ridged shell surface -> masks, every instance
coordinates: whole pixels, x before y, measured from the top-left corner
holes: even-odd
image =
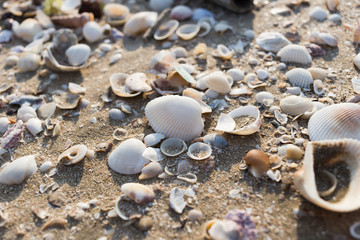
[[[285,74],[291,84],[298,87],[310,89],[310,85],[313,83],[313,79],[311,73],[305,69],[301,68],[296,68],[289,71]]]
[[[282,62],[286,62],[295,63],[306,65],[311,64],[312,60],[311,56],[310,55],[307,51],[305,47],[298,45],[294,44],[290,44],[282,48],[277,54],[278,57],[280,57]]]
[[[309,135],[311,141],[332,140],[337,139],[350,138],[360,140],[360,105],[353,103],[343,103],[339,104],[336,104],[325,107],[315,113],[310,119],[308,125]]]
[[[168,137],[182,138],[185,141],[191,140],[200,135],[203,129],[204,125],[201,115],[202,111],[200,104],[192,98],[181,96],[170,95],[156,98],[148,103],[145,109],[145,114],[151,126],[157,133],[161,133]]]

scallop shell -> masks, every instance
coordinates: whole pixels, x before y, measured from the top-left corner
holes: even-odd
[[[186,40],[190,40],[194,38],[198,33],[200,30],[200,26],[197,24],[186,24],[181,26],[177,29],[176,33],[181,39]]]
[[[0,183],[8,185],[19,184],[23,182],[26,178],[32,175],[37,171],[37,167],[34,155],[29,155],[17,159],[12,162],[8,163],[3,167],[2,168],[0,172]]]
[[[27,18],[29,19],[25,19],[16,30],[15,33],[17,36],[28,42],[29,42],[33,41],[34,36],[42,30],[41,26],[38,21],[32,18]]]
[[[139,12],[132,15],[126,22],[123,30],[124,34],[131,36],[135,36],[143,32],[155,23],[157,19],[158,15],[156,12],[145,11],[143,12]]]
[[[110,168],[116,172],[123,174],[135,174],[140,173],[144,165],[149,163],[150,161],[143,158],[142,155],[146,147],[139,139],[131,138],[124,141],[109,155],[108,162]]]
[[[174,34],[177,29],[179,25],[179,22],[176,20],[170,20],[160,25],[154,34],[154,39],[159,40],[164,40],[168,38]]]
[[[315,94],[320,95],[324,94],[325,92],[324,85],[322,81],[318,79],[314,81],[313,86]]]
[[[200,142],[196,142],[192,144],[191,144],[188,149],[187,154],[191,159],[196,160],[203,160],[208,158],[211,156],[212,152],[211,146],[208,144]]]
[[[76,164],[77,163],[81,161],[85,156],[87,152],[87,148],[86,146],[82,144],[77,144],[79,145],[75,145],[68,149],[64,152],[58,157],[58,162],[63,162],[63,164],[68,165]]]
[[[307,51],[305,47],[298,45],[294,44],[290,44],[282,48],[277,54],[278,57],[280,57],[282,62],[298,63],[299,64],[306,65],[310,65],[312,61],[312,59],[310,55]]]
[[[332,47],[337,47],[338,42],[337,41],[335,37],[333,35],[326,33],[313,32],[310,36],[310,41],[316,44],[322,45],[326,45]]]
[[[142,93],[140,92],[132,92],[125,84],[126,80],[129,75],[124,73],[115,73],[110,76],[110,81],[111,87],[113,91],[117,96],[124,97],[134,97]]]
[[[183,21],[192,17],[193,12],[192,11],[188,6],[182,5],[178,5],[171,9],[170,17],[179,21]]]
[[[230,51],[225,45],[221,44],[220,44],[216,46],[218,47],[217,48],[214,54],[214,56],[221,58],[224,60],[228,60],[232,58],[234,53],[234,50],[232,50]]]
[[[281,110],[286,114],[293,115],[291,116],[296,116],[302,114],[306,113],[304,112],[309,112],[313,110],[314,106],[313,102],[311,100],[304,97],[296,96],[288,96],[281,100],[280,103]]]
[[[22,72],[34,71],[37,70],[39,68],[41,59],[39,55],[34,53],[28,52],[24,52],[20,57],[17,63],[17,66],[21,73]]]
[[[152,127],[157,133],[161,133],[168,137],[174,137],[183,139],[184,141],[191,140],[200,135],[203,129],[204,125],[203,121],[201,117],[202,109],[198,102],[191,98],[182,96],[164,96],[155,99],[149,102],[145,108],[145,114],[149,122]]]
[[[219,117],[217,125],[215,129],[221,131],[222,131],[233,134],[240,135],[249,135],[259,131],[261,123],[260,113],[258,108],[254,106],[242,106],[238,108],[237,108],[226,114],[221,113],[220,117]],[[239,117],[241,116],[250,116],[255,118],[255,121],[246,126],[236,129],[236,123],[234,119],[235,118]]]
[[[277,53],[280,49],[289,44],[291,44],[291,42],[290,41],[286,39],[284,35],[278,32],[263,32],[265,33],[261,33],[256,39],[256,42],[260,47],[266,51]]]
[[[303,88],[310,89],[311,84],[313,83],[313,79],[311,74],[310,73],[310,72],[305,69],[301,68],[295,68],[289,71],[285,74],[290,83],[294,86],[300,87]]]
[[[186,144],[182,139],[178,138],[168,138],[161,143],[160,148],[162,153],[167,156],[172,157],[179,155],[187,149],[187,145]]]
[[[311,74],[313,79],[325,80],[327,75],[327,70],[320,68],[309,68],[307,69]]]
[[[223,73],[219,71],[217,71],[212,73],[211,73],[206,76],[206,80],[204,80],[204,85],[211,90],[212,90],[218,93],[225,94],[229,93],[231,90],[231,84],[229,83],[228,76]]]
[[[83,28],[82,31],[84,37],[88,42],[93,43],[98,41],[103,38],[103,30],[97,22],[93,21],[90,21],[86,23]]]
[[[121,25],[125,23],[130,15],[130,12],[128,7],[124,5],[115,3],[107,3],[103,9],[103,13],[105,14],[106,18],[106,22],[107,22],[112,25]]]
[[[360,180],[360,168],[359,164],[360,148],[360,142],[352,139],[342,139],[340,140],[325,141],[313,142],[309,142],[306,147],[305,156],[303,162],[303,168],[297,171],[294,175],[294,183],[296,188],[300,191],[301,195],[314,204],[330,211],[339,212],[348,212],[356,210],[360,208],[360,193],[358,190],[358,183]],[[350,169],[350,182],[345,196],[335,202],[331,201],[327,201],[321,198],[316,186],[314,166],[316,166],[320,169],[326,165],[332,165],[337,163],[343,161],[348,165],[348,169]]]
[[[309,136],[311,141],[332,140],[336,139],[349,138],[360,140],[360,105],[353,103],[339,103],[341,104],[336,104],[325,107],[316,112],[310,119],[308,124]]]

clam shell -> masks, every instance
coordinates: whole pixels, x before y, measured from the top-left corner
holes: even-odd
[[[139,177],[140,180],[143,180],[155,177],[161,173],[163,172],[163,168],[160,163],[156,162],[151,162],[143,168],[142,167],[141,174]]]
[[[332,140],[336,139],[349,138],[360,140],[360,105],[353,103],[342,103],[328,106],[321,109],[311,116],[308,124],[309,136],[311,141]]]
[[[103,30],[97,22],[93,21],[90,21],[86,23],[83,28],[82,31],[84,37],[88,42],[93,43],[98,41],[103,38]]]
[[[24,72],[33,71],[37,70],[40,65],[40,62],[41,60],[39,55],[34,53],[28,52],[24,52],[20,57],[17,63],[17,66],[20,72]]]
[[[310,73],[310,72],[305,69],[301,68],[295,68],[289,71],[285,74],[290,83],[294,86],[300,87],[303,88],[310,89],[311,84],[313,83],[313,79],[311,74]]]
[[[184,152],[187,148],[186,144],[182,139],[178,138],[168,138],[161,143],[160,148],[162,153],[167,156],[172,157],[179,155]]]
[[[212,150],[210,145],[205,143],[200,142],[196,142],[196,143],[191,144],[188,149],[187,154],[191,159],[196,160],[203,160],[210,157],[212,153]]]
[[[143,73],[134,73],[126,77],[125,82],[125,88],[126,88],[133,92],[147,92],[152,90],[151,86],[147,84],[147,76]]]
[[[27,18],[29,19],[25,19],[16,30],[15,33],[17,36],[28,42],[29,42],[33,41],[34,36],[42,30],[41,26],[38,21],[32,18]]]
[[[72,109],[76,108],[81,98],[79,95],[72,94],[68,92],[62,91],[61,92],[57,92],[53,95],[52,96],[53,100],[56,104],[57,107],[61,109]]]
[[[10,120],[9,122],[8,118],[4,117],[1,117],[0,120],[0,134],[2,134],[6,132],[8,128],[9,124],[10,126]]]
[[[122,174],[135,174],[140,173],[144,165],[150,162],[150,161],[143,158],[142,155],[146,147],[139,139],[131,138],[124,141],[109,155],[108,162],[110,168],[116,172]]]
[[[40,119],[36,118],[32,118],[28,120],[25,124],[26,128],[31,132],[31,134],[35,136],[43,130],[42,123]]]
[[[70,165],[75,164],[81,161],[85,156],[87,152],[87,148],[86,146],[82,144],[77,144],[79,145],[75,145],[68,149],[64,152],[58,157],[58,162],[61,162],[66,165]]]
[[[30,106],[25,105],[18,109],[17,115],[17,119],[22,121],[25,122],[32,118],[36,118],[37,116],[37,115],[34,109]]]
[[[68,88],[71,93],[74,94],[84,94],[86,90],[86,88],[85,88],[80,85],[75,83],[69,82],[68,84]]]
[[[91,50],[89,46],[85,44],[78,44],[70,47],[66,50],[65,54],[67,57],[69,63],[73,66],[79,66],[85,64],[91,53]]]
[[[143,32],[155,23],[157,19],[158,15],[156,12],[145,11],[143,12],[139,12],[132,15],[126,22],[123,30],[124,34],[131,36],[135,36]]]
[[[296,96],[290,96],[286,97],[280,101],[280,107],[283,112],[290,115],[295,116],[311,111],[314,107],[314,105],[312,101],[311,100],[304,97]]]
[[[188,6],[182,5],[178,5],[171,9],[170,17],[179,21],[183,21],[192,17],[193,12],[192,11]]]
[[[164,40],[168,38],[174,34],[177,29],[179,25],[179,22],[176,20],[170,20],[160,25],[154,34],[154,39],[159,40]]]
[[[337,140],[313,142],[309,142],[306,147],[305,156],[303,162],[303,168],[297,171],[294,175],[294,183],[296,188],[300,191],[301,195],[314,204],[330,211],[341,212],[348,212],[356,210],[360,208],[360,193],[358,190],[358,183],[360,180],[360,168],[359,164],[360,148],[360,142],[352,139],[340,139],[342,140]],[[320,170],[322,166],[335,164],[340,161],[344,161],[348,165],[348,169],[350,169],[350,182],[345,196],[335,202],[331,201],[327,201],[321,198],[316,186],[314,166],[317,166]]]
[[[156,145],[161,142],[160,141],[166,137],[165,135],[158,133],[151,133],[153,134],[149,134],[144,137],[144,141],[146,145],[146,146],[151,147]]]
[[[313,79],[325,80],[327,75],[327,70],[320,68],[309,68],[307,69],[311,74]]]
[[[257,102],[266,106],[271,106],[274,101],[274,95],[269,92],[264,91],[257,93],[255,97],[256,101]]]
[[[181,96],[164,96],[155,99],[149,102],[145,108],[145,114],[152,128],[158,133],[164,134],[165,136],[170,137],[180,138],[186,141],[191,140],[200,135],[203,129],[204,125],[203,121],[201,117],[202,110],[200,104],[192,98]]]
[[[212,90],[218,93],[225,94],[229,93],[231,90],[231,85],[227,77],[228,76],[223,73],[218,71],[211,73],[206,76],[206,80],[204,80],[204,85],[211,90]]]
[[[23,182],[26,178],[32,175],[37,171],[37,167],[34,155],[29,155],[17,159],[12,162],[8,163],[3,167],[2,168],[0,172],[0,183],[8,185],[19,184]]]
[[[231,69],[229,69],[226,73],[226,74],[231,76],[235,82],[238,82],[244,79],[245,75],[243,71],[239,69],[233,68]]]
[[[291,44],[291,42],[290,41],[286,39],[284,35],[278,32],[263,32],[265,33],[261,33],[256,39],[256,42],[260,47],[266,51],[277,53],[280,49],[289,44]]]
[[[117,96],[124,97],[134,97],[142,93],[140,92],[132,92],[125,84],[126,80],[129,75],[124,73],[115,73],[110,76],[110,81],[111,87],[113,91]]]
[[[45,64],[50,68],[53,70],[58,71],[69,72],[78,71],[85,67],[86,66],[86,62],[83,64],[79,66],[75,66],[65,65],[65,63],[61,62],[60,59],[55,58],[55,56],[58,56],[52,47],[53,46],[48,46],[44,52],[43,51],[43,56],[45,60]]]
[[[125,23],[130,15],[130,12],[128,7],[124,5],[115,3],[107,3],[103,9],[103,13],[105,14],[106,18],[106,22],[107,22],[112,25],[121,25]]]
[[[121,190],[124,194],[135,202],[139,204],[143,204],[154,201],[155,196],[154,191],[150,188],[142,184],[136,183],[126,183],[121,186]]]
[[[277,54],[278,57],[280,57],[282,62],[298,63],[299,64],[306,65],[310,65],[312,61],[312,59],[310,55],[307,51],[305,47],[298,45],[294,44],[290,44],[282,48]]]
[[[200,30],[200,26],[197,24],[186,24],[181,26],[177,29],[176,33],[181,39],[186,40],[190,40],[194,38],[198,33]]]

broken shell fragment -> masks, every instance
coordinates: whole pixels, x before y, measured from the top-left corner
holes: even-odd
[[[90,56],[91,50],[89,46],[85,44],[78,44],[70,47],[66,50],[65,54],[67,57],[69,63],[73,66],[78,66],[84,64]]]
[[[173,210],[179,214],[181,214],[186,206],[186,203],[184,199],[185,191],[186,190],[182,189],[176,187],[172,189],[171,188],[170,197],[170,206]]]
[[[67,220],[61,217],[55,217],[57,218],[53,218],[48,221],[43,225],[42,224],[41,230],[43,231],[50,228],[61,228],[63,229],[67,227]]]
[[[81,161],[85,156],[87,152],[87,148],[85,145],[79,144],[80,145],[75,145],[70,148],[61,154],[58,158],[58,162],[61,162],[66,165],[70,165],[75,164]]]
[[[263,105],[268,107],[272,105],[274,101],[274,95],[269,92],[263,91],[258,93],[257,93],[255,97],[256,101],[257,102],[261,104],[263,104]]]
[[[312,61],[312,59],[310,55],[307,51],[305,47],[298,45],[294,44],[290,44],[282,48],[277,54],[278,57],[280,57],[282,62],[296,63],[299,64],[306,65],[310,65]]]
[[[191,184],[195,184],[197,181],[197,176],[195,174],[191,173],[184,173],[186,174],[181,174],[177,175],[177,179],[184,181]]]
[[[335,175],[328,171],[324,170],[320,170],[318,173],[318,174],[321,173],[328,178],[330,183],[330,187],[327,189],[323,191],[318,191],[320,196],[323,197],[327,197],[331,195],[336,189],[337,185],[337,179]]]
[[[126,183],[121,186],[121,191],[126,195],[124,196],[128,197],[138,204],[145,204],[153,201],[155,197],[154,191],[150,188],[142,184],[136,183]]]
[[[32,175],[37,171],[37,167],[34,155],[29,155],[17,159],[12,162],[8,163],[3,167],[1,168],[0,175],[0,183],[8,185],[20,184],[21,183],[28,177]]]
[[[107,3],[103,9],[103,12],[106,17],[106,22],[110,24],[115,26],[117,25],[121,25],[125,23],[129,17],[130,16],[130,12],[128,7],[124,5],[115,3]]]
[[[186,24],[181,26],[177,29],[176,33],[181,39],[186,40],[190,40],[194,38],[198,33],[200,30],[200,26],[197,24]]]
[[[283,112],[292,116],[296,116],[302,114],[306,112],[310,112],[313,110],[314,106],[313,102],[311,100],[304,97],[296,96],[290,96],[286,97],[280,101],[280,107]]]
[[[174,34],[178,27],[179,26],[179,22],[176,20],[170,20],[160,25],[159,27],[154,34],[154,39],[159,40],[164,40],[168,38]]]
[[[42,123],[40,119],[36,118],[32,118],[28,120],[25,125],[26,125],[26,127],[31,133],[31,134],[35,136],[43,130]]]
[[[305,69],[301,68],[295,68],[289,71],[285,74],[290,83],[294,86],[302,88],[310,89],[311,84],[313,83],[313,79],[311,74],[310,73],[310,72]]]
[[[125,83],[127,78],[130,75],[123,73],[115,73],[110,76],[110,81],[111,87],[113,91],[117,96],[124,97],[134,97],[140,94],[142,93],[140,92],[134,92],[129,89],[126,85]]]
[[[157,176],[161,173],[163,172],[163,168],[160,163],[153,161],[155,162],[150,162],[149,164],[142,168],[141,172],[141,176],[140,174],[139,178],[141,180],[152,178]]]
[[[147,84],[147,76],[143,73],[134,73],[126,77],[125,82],[125,88],[129,89],[132,92],[147,92],[152,90],[151,86]]]
[[[277,32],[263,32],[265,33],[261,33],[256,39],[256,42],[260,47],[266,51],[277,53],[280,49],[289,44],[291,44],[291,42],[285,38],[286,37],[282,34]]]
[[[84,12],[80,14],[69,15],[65,15],[55,16],[51,17],[51,20],[54,24],[59,25],[64,27],[76,29],[76,28],[83,27],[87,22],[95,20],[94,19],[94,14],[92,13]]]
[[[126,129],[122,128],[119,128],[115,129],[112,135],[115,140],[121,141],[127,138],[128,136],[128,131]]]
[[[162,153],[167,156],[172,157],[179,155],[187,149],[186,143],[181,139],[179,138],[168,138],[161,143],[160,148]]]
[[[196,160],[203,160],[210,157],[212,152],[212,150],[209,144],[198,142],[194,142],[196,143],[191,144],[188,149],[187,154],[191,159]]]
[[[257,149],[252,149],[245,155],[244,159],[247,165],[249,165],[249,170],[254,177],[259,177],[264,173],[268,171],[270,167],[270,163],[269,159],[266,154],[262,151]]]

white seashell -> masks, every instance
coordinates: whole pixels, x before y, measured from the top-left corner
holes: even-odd
[[[212,90],[218,93],[225,94],[229,93],[231,90],[231,86],[227,77],[224,73],[217,71],[212,73],[211,73],[206,76],[206,80],[204,80],[204,85],[211,90]]]
[[[282,62],[299,63],[297,64],[307,65],[311,64],[312,60],[312,59],[310,55],[307,51],[305,47],[298,45],[294,44],[290,44],[281,49],[277,54],[278,57],[280,57]]]
[[[16,30],[15,33],[17,36],[28,42],[34,41],[33,40],[34,36],[42,30],[41,26],[38,21],[32,18],[28,18],[24,20]]]
[[[32,118],[30,119],[25,123],[26,127],[31,133],[31,134],[35,136],[42,131],[43,131],[42,123],[40,119],[36,118]]]
[[[311,18],[316,20],[320,22],[325,21],[327,19],[328,13],[325,9],[319,6],[317,6],[312,9],[311,9],[309,14]]]
[[[187,51],[185,48],[181,47],[177,47],[170,50],[172,51],[170,53],[175,55],[175,58],[186,58],[188,56]]]
[[[234,53],[234,50],[232,50],[228,49],[225,45],[221,44],[220,44],[216,46],[218,47],[217,48],[213,55],[217,57],[224,59],[222,60],[227,60],[232,58]]]
[[[122,54],[121,53],[117,53],[113,55],[112,55],[110,59],[109,64],[111,65],[117,62],[122,58]]]
[[[81,0],[66,0],[62,2],[61,7],[61,11],[67,14],[73,14],[77,13],[76,9],[80,7],[81,3]]]
[[[125,23],[130,15],[130,12],[128,7],[124,5],[115,3],[107,3],[103,9],[103,12],[106,17],[106,22],[107,22],[112,25],[120,25]]]
[[[258,69],[256,72],[258,79],[263,81],[267,79],[269,76],[268,72],[264,69]]]
[[[331,47],[337,47],[338,42],[337,42],[336,38],[332,35],[328,33],[324,33],[314,32],[310,35],[310,41],[317,44],[322,45],[327,45]]]
[[[162,151],[158,148],[147,147],[144,151],[142,155],[143,158],[152,162],[156,162],[164,160],[165,158],[161,152]]]
[[[125,83],[125,87],[129,89],[130,91],[139,92],[147,92],[152,90],[151,86],[147,84],[147,76],[143,73],[133,73],[126,78]]]
[[[71,93],[74,94],[84,94],[86,90],[86,88],[85,88],[80,85],[75,83],[69,82],[68,84],[68,88]]]
[[[359,94],[360,92],[360,78],[356,77],[354,77],[351,79],[352,85],[354,92]]]
[[[28,44],[24,49],[25,52],[30,52],[38,54],[40,54],[43,49],[43,40],[41,39],[37,39],[39,40],[35,40]]]
[[[233,31],[233,27],[232,26],[228,24],[228,22],[221,20],[223,21],[218,22],[214,27],[215,32],[217,32],[222,34],[226,31],[231,30],[229,31]]]
[[[18,111],[17,114],[17,119],[22,121],[25,122],[32,118],[36,118],[37,116],[37,115],[34,109],[30,106],[23,105]]]
[[[270,169],[266,172],[266,173],[269,178],[274,181],[279,182],[281,179],[281,174],[279,170],[272,171],[274,170]]]
[[[181,26],[177,29],[176,33],[181,39],[186,40],[190,40],[194,38],[198,33],[200,30],[200,26],[197,24],[186,24]]]
[[[216,127],[215,130],[222,131],[238,135],[249,135],[259,131],[261,123],[260,114],[260,113],[257,107],[253,106],[242,106],[238,108],[237,108],[226,114],[221,113]],[[255,118],[255,121],[245,126],[238,129],[236,129],[236,123],[234,119],[242,116],[250,116]]]
[[[281,114],[279,110],[274,110],[274,114],[276,119],[279,123],[283,125],[287,123],[288,119],[286,114]]]
[[[160,12],[167,8],[171,8],[171,4],[172,5],[174,1],[172,0],[150,0],[149,3],[150,8],[155,11]]]
[[[77,44],[70,47],[66,50],[65,54],[67,57],[68,62],[73,66],[77,66],[81,65],[85,63],[89,57],[91,53],[91,50],[89,46],[85,44]]]
[[[320,95],[325,94],[323,82],[320,80],[318,79],[314,81],[313,86],[315,94]]]
[[[150,188],[142,184],[136,183],[126,183],[121,186],[121,192],[122,192],[128,197],[138,204],[143,204],[154,201],[155,196],[154,191]]]
[[[186,144],[182,139],[178,138],[168,138],[161,143],[160,148],[162,153],[167,156],[172,157],[179,155],[184,152],[187,148]]]
[[[360,105],[353,103],[343,103],[339,104],[336,104],[325,107],[319,110],[311,116],[308,124],[309,136],[311,141],[333,140],[335,139],[350,138],[360,140]]]
[[[51,161],[47,161],[43,163],[40,167],[40,171],[42,172],[46,172],[52,168],[53,167],[53,163]]]
[[[0,120],[0,133],[4,133],[7,131],[9,124],[10,126],[10,120],[9,122],[8,118],[4,117],[1,117]]]
[[[145,108],[145,114],[151,126],[157,133],[161,133],[168,137],[174,137],[183,139],[185,141],[191,140],[200,135],[203,129],[204,125],[203,121],[201,117],[202,110],[200,104],[192,98],[181,96],[165,96],[157,98],[149,102]]]
[[[268,85],[265,82],[258,80],[257,75],[254,73],[249,73],[245,76],[244,81],[246,81],[248,86],[252,89],[260,87],[265,87]]]
[[[146,145],[146,146],[151,147],[156,145],[161,142],[160,141],[166,137],[165,135],[158,133],[151,133],[153,134],[149,134],[144,137],[144,141]]]
[[[5,60],[5,66],[9,67],[13,67],[13,66],[17,65],[19,58],[17,55],[12,55],[8,56]]]
[[[112,135],[114,139],[120,141],[125,140],[128,136],[128,131],[126,129],[122,128],[119,128],[115,129]]]
[[[190,74],[192,74],[196,72],[196,68],[192,65],[188,64],[180,64],[183,69]]]
[[[39,55],[34,53],[26,52],[20,56],[20,57],[17,63],[17,66],[20,72],[24,72],[33,71],[37,70],[40,65],[40,60],[41,60]]]
[[[140,173],[144,165],[149,163],[149,160],[143,158],[142,155],[146,148],[144,144],[139,140],[134,138],[130,138],[121,143],[109,156],[108,161],[109,167],[116,172],[123,174],[135,174]]]
[[[314,204],[330,211],[339,212],[348,212],[356,210],[360,208],[360,193],[358,190],[358,183],[360,179],[359,159],[360,153],[360,142],[352,139],[343,139],[339,140],[325,141],[313,142],[309,142],[306,147],[305,156],[303,162],[303,168],[297,171],[294,175],[294,183],[296,188],[300,191],[301,195]],[[314,166],[316,166],[320,169],[326,165],[332,165],[337,163],[343,161],[347,164],[347,168],[350,169],[350,182],[348,186],[346,194],[340,199],[336,201],[327,201],[321,198],[316,186]]]
[[[0,183],[8,185],[19,184],[23,182],[26,178],[32,175],[37,171],[37,167],[34,155],[29,155],[17,159],[12,162],[8,163],[4,166],[2,168],[0,172]]]
[[[200,20],[198,24],[200,28],[200,29],[204,29],[204,31],[203,31],[197,36],[202,37],[203,37],[210,33],[211,29],[211,26],[209,22],[205,21],[201,21],[200,23]]]
[[[4,29],[4,31],[3,29],[0,33],[0,43],[8,42],[12,39],[13,35],[13,32],[9,30]]]
[[[269,92],[263,91],[258,93],[257,93],[255,97],[256,101],[257,102],[264,105],[268,107],[271,106],[274,101],[274,95]]]
[[[302,88],[310,89],[311,84],[313,83],[313,79],[311,74],[310,73],[310,72],[305,69],[301,68],[295,68],[289,71],[285,74],[290,83],[294,86]]]
[[[193,12],[192,11],[188,6],[182,5],[178,5],[173,8],[172,9],[170,15],[172,19],[175,19],[179,21],[183,21],[192,17]]]
[[[188,149],[187,154],[191,159],[196,160],[203,160],[210,157],[212,153],[212,150],[210,145],[205,143],[200,142],[196,142],[192,144],[191,144]]]
[[[113,91],[117,96],[124,97],[134,97],[140,94],[142,93],[140,92],[132,92],[127,86],[126,88],[125,82],[127,78],[130,75],[123,73],[115,73],[110,76],[110,81],[111,87]]]
[[[287,87],[287,91],[286,92],[292,95],[301,95],[302,93],[301,88],[299,87]]]
[[[160,25],[154,34],[154,39],[159,40],[164,40],[168,38],[174,34],[177,29],[179,25],[179,22],[176,20],[170,20]]]
[[[351,225],[349,231],[350,231],[350,235],[355,239],[360,239],[360,232],[359,234],[360,222],[358,221],[357,221]]]
[[[139,177],[140,181],[141,180],[147,179],[155,177],[161,173],[163,172],[163,168],[160,163],[156,162],[150,162],[150,163],[143,168],[142,167],[141,174]]]
[[[184,199],[185,191],[185,189],[181,189],[176,187],[172,189],[171,190],[169,199],[170,201],[170,207],[176,212],[180,214],[181,214],[186,206],[186,203]]]
[[[76,164],[77,163],[81,161],[85,156],[87,152],[87,148],[85,145],[81,144],[77,145],[75,145],[71,147],[62,153],[58,158],[58,162],[63,162],[63,164],[68,165]]]
[[[323,81],[325,80],[327,75],[327,71],[325,69],[319,68],[310,68],[306,69],[311,73],[313,79],[318,79]]]
[[[98,41],[103,38],[103,30],[97,22],[93,21],[90,21],[86,23],[83,28],[82,31],[84,37],[88,42],[93,43]]]
[[[310,111],[314,108],[314,104],[311,100],[304,97],[296,96],[288,96],[281,100],[280,103],[281,110],[286,114],[288,114],[292,116],[296,116]]]
[[[248,87],[243,85],[239,88],[232,88],[229,94],[230,97],[239,97],[241,95],[248,95],[252,93],[248,88]]]
[[[239,69],[234,68],[230,69],[225,73],[231,76],[235,82],[238,82],[244,79],[245,75],[243,71]]]
[[[124,34],[131,36],[135,36],[143,32],[155,23],[157,19],[158,15],[156,12],[153,12],[146,11],[142,12],[139,12],[132,15],[126,22],[123,30]]]
[[[354,57],[353,61],[354,65],[360,70],[360,53],[359,53]]]
[[[277,53],[280,49],[289,44],[291,44],[291,42],[287,39],[286,39],[284,35],[278,32],[263,32],[265,33],[261,33],[256,39],[256,42],[260,47],[261,48],[267,51]]]

